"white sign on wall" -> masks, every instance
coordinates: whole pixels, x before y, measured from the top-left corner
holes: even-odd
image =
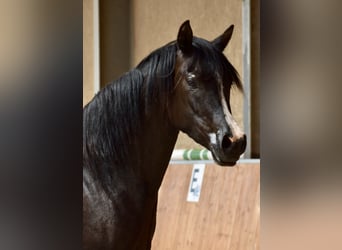
[[[200,197],[200,195],[203,179],[205,167],[205,164],[194,164],[193,167],[192,175],[190,181],[189,189],[187,199],[188,202],[198,202]]]

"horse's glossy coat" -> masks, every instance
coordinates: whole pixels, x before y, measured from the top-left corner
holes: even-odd
[[[114,249],[141,250],[150,249],[156,222],[156,213],[158,192],[180,129],[211,151],[217,163],[221,165],[234,165],[245,149],[246,139],[231,116],[229,102],[230,89],[233,84],[242,89],[237,72],[222,53],[232,36],[233,25],[220,36],[211,42],[193,36],[190,25],[187,20],[180,28],[177,40],[153,52],[134,69],[100,91],[84,109],[83,160],[83,249]]]

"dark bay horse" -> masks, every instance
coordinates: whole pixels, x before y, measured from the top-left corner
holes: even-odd
[[[151,243],[155,228],[158,191],[171,156],[179,131],[183,131],[196,141],[211,151],[215,160],[219,165],[233,166],[246,148],[246,138],[232,117],[229,103],[231,86],[243,89],[237,72],[222,53],[231,38],[234,25],[230,26],[224,33],[211,42],[194,36],[188,20],[180,26],[177,40],[157,49],[140,62],[138,66],[101,90],[84,109],[83,114],[83,241],[84,249],[146,250],[151,248]]]

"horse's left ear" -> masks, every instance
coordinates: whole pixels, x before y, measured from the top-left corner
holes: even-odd
[[[218,50],[223,51],[227,45],[230,40],[231,39],[234,28],[234,25],[232,25],[227,29],[226,28],[225,32],[214,40],[213,39],[212,43]]]
[[[181,26],[178,33],[177,39],[177,43],[181,51],[185,54],[189,54],[192,50],[192,46],[193,34],[190,24],[189,20],[186,20]]]

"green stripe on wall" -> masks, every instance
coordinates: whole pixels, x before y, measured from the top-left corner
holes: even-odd
[[[183,159],[186,160],[190,160],[188,157],[188,152],[191,150],[188,149],[186,150],[184,150],[183,155]]]
[[[204,149],[203,156],[203,160],[209,160],[208,153],[209,151],[206,149]]]
[[[183,160],[209,160],[209,155],[210,151],[206,149],[185,149],[182,155]]]
[[[201,160],[200,157],[200,152],[201,150],[194,149],[194,151],[193,149],[190,156],[191,160]]]

